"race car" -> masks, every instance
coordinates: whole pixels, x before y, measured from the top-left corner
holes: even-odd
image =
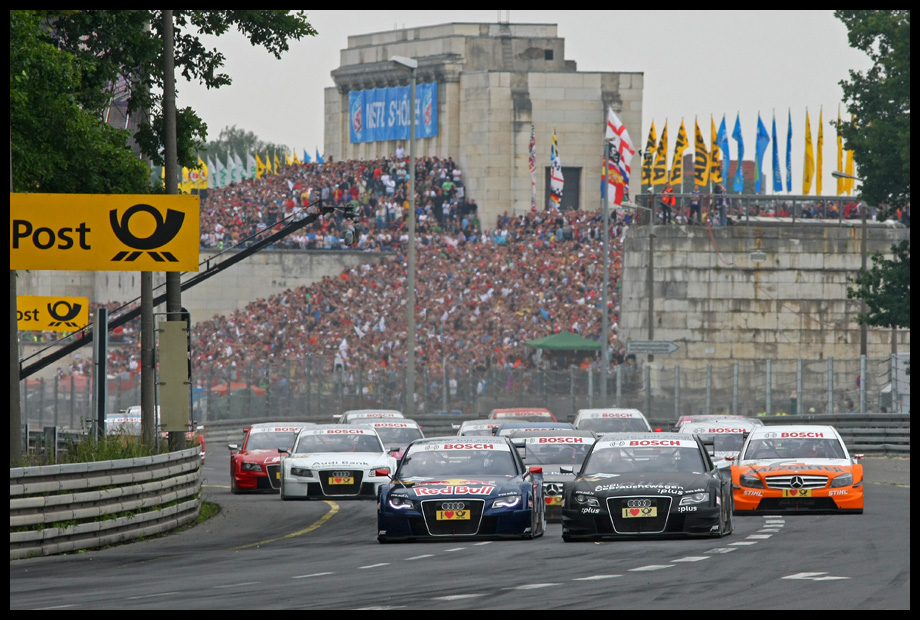
[[[574,424],[565,422],[538,422],[516,421],[507,421],[494,428],[494,434],[497,436],[509,436],[513,433],[530,430],[536,431],[543,430],[575,430]]]
[[[106,414],[104,431],[107,436],[140,436],[142,432],[142,414],[140,405],[134,405],[122,410],[115,414]],[[203,465],[206,458],[206,444],[201,425],[195,426],[190,419],[188,426],[189,430],[185,434],[186,444],[193,445],[197,443],[200,447],[200,458]],[[161,429],[160,407],[156,405],[156,427]],[[161,440],[168,438],[169,432],[160,431]]]
[[[282,500],[313,499],[372,499],[376,497],[377,488],[388,481],[388,474],[395,471],[397,460],[386,449],[376,431],[365,426],[333,424],[309,426],[300,430],[292,449],[278,449],[283,455],[280,494]]]
[[[562,536],[564,541],[618,538],[696,536],[719,537],[731,534],[733,527],[731,482],[720,476],[701,440],[691,435],[649,432],[645,433],[621,433],[600,437],[594,444],[574,481],[565,485],[562,515]]]
[[[357,420],[356,424],[365,425],[376,430],[384,445],[393,455],[397,460],[401,458],[406,448],[411,442],[424,436],[420,426],[416,421],[409,419],[374,419],[366,421]]]
[[[272,422],[254,424],[244,429],[244,440],[241,448],[238,444],[229,444],[230,455],[230,467],[231,493],[236,494],[243,492],[264,491],[278,492],[281,481],[281,457],[278,448],[291,448],[300,429],[314,424],[303,422]]]
[[[700,422],[685,422],[679,427],[678,433],[697,434],[709,448],[714,463],[720,470],[723,476],[730,479],[730,466],[739,454],[747,433],[762,425],[751,419],[743,418],[723,418]]]
[[[597,409],[582,409],[578,411],[574,423],[575,427],[580,430],[588,430],[593,431],[600,435],[611,432],[646,432],[652,430],[645,416],[638,409],[610,408],[599,408]]]
[[[585,431],[558,429],[544,429],[542,430],[513,430],[508,436],[520,454],[525,464],[529,466],[540,466],[543,470],[543,488],[547,522],[561,522],[564,483],[575,480],[575,472],[579,470],[587,454],[597,437],[592,431]]]
[[[557,420],[550,410],[543,408],[519,407],[521,408],[497,408],[492,410],[488,419],[506,421],[520,421],[543,422],[556,422]]]
[[[766,425],[754,429],[748,436],[738,458],[731,467],[735,512],[739,514],[781,514],[797,512],[826,513],[863,513],[864,507],[863,466],[858,462],[862,455],[850,455],[840,435],[834,427],[821,425]]]
[[[538,467],[527,468],[508,438],[450,436],[417,440],[409,446],[391,482],[380,486],[377,498],[377,536],[380,543],[426,539],[523,538],[532,539],[543,535],[545,530],[545,516],[542,486],[542,470]]]
[[[341,414],[334,415],[338,423],[345,424],[349,424],[370,419],[404,419],[404,414],[398,410],[384,409],[362,409],[358,410],[349,410]]]
[[[468,420],[458,425],[452,425],[457,431],[457,436],[493,436],[496,428],[501,425],[501,422],[490,420]]]
[[[673,432],[679,432],[680,427],[684,424],[692,422],[699,423],[713,421],[742,420],[750,423],[754,425],[762,426],[763,422],[760,418],[737,415],[709,414],[700,414],[698,415],[683,415],[678,418],[673,428]]]

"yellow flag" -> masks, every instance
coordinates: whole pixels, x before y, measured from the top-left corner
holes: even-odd
[[[718,144],[718,132],[713,118],[711,116],[711,143],[710,166],[710,181],[715,184],[722,183],[722,155],[721,150]]]
[[[676,141],[669,182],[673,186],[678,186],[682,184],[683,170],[683,154],[688,145],[688,141],[683,121],[681,123]]]
[[[836,171],[844,171],[843,150],[843,141],[841,133],[841,122],[839,106],[838,104],[838,114],[836,130],[837,162]],[[836,178],[836,195],[841,196],[845,190],[845,183],[846,179],[842,178]]]
[[[653,157],[657,140],[654,122],[652,122],[649,133],[645,149],[643,153],[641,176],[641,184],[650,185],[652,182],[652,169]]]
[[[846,150],[846,157],[845,172],[852,177],[854,174],[853,150]],[[854,180],[852,178],[846,178],[844,189],[847,195],[851,195],[853,188],[853,184]]]
[[[667,145],[668,141],[667,134],[667,121],[666,121],[656,150],[654,163],[652,171],[652,176],[651,185],[663,185],[667,183],[668,179],[667,154]]]
[[[706,146],[698,121],[695,120],[695,143],[694,166],[694,183],[700,186],[704,186],[709,182],[710,170],[710,154]]]
[[[811,190],[811,185],[815,170],[815,166],[811,131],[808,111],[806,109],[805,149],[805,155],[803,177],[803,195],[808,195]]]
[[[274,158],[274,171],[275,173],[279,173],[281,168],[281,163],[279,157],[279,155],[275,151]]]
[[[820,196],[822,193],[823,167],[823,107],[819,113],[819,124],[816,149],[816,172],[815,170],[816,195]]]
[[[262,178],[265,172],[266,167],[260,156],[256,154],[256,179]]]
[[[270,174],[273,173],[272,163],[270,155],[266,155],[265,162],[265,172]]]
[[[293,152],[293,157],[291,162],[291,158],[289,158],[289,164],[293,162],[294,164],[298,164],[298,165],[302,163],[298,157],[296,149],[294,149]]]

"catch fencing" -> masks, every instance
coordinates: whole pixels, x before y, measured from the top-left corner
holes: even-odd
[[[258,363],[226,369],[211,368],[206,375],[193,377],[193,424],[236,419],[303,419],[330,420],[332,415],[346,410],[375,407],[397,409],[413,415],[455,411],[471,417],[485,417],[493,408],[519,406],[547,407],[562,419],[571,419],[579,409],[606,406],[638,408],[650,418],[674,420],[683,415],[718,414],[761,416],[837,413],[910,413],[908,361],[893,355],[885,359],[764,361],[709,364],[704,367],[626,362],[615,367],[607,380],[605,402],[602,373],[598,369],[574,367],[563,369],[506,368],[472,369],[444,362],[437,370],[419,369],[416,373],[416,391],[411,403],[405,397],[405,374],[393,370],[341,368],[331,373],[309,359],[283,362],[272,366]],[[54,428],[85,433],[93,418],[90,380],[82,392],[63,380],[32,382],[22,390],[22,409],[31,429]],[[123,389],[109,389],[108,411],[112,413],[140,402],[139,384]]]

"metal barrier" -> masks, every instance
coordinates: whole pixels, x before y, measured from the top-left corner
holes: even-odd
[[[149,457],[121,460],[10,469],[10,559],[59,554],[135,540],[172,530],[194,521],[200,513],[201,464],[200,447]]]

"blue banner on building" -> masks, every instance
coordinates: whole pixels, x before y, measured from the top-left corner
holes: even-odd
[[[350,141],[356,143],[396,140],[408,140],[410,128],[409,103],[410,86],[375,89],[350,92],[349,97]],[[416,138],[430,138],[438,135],[437,108],[437,83],[429,83],[416,85]]]

